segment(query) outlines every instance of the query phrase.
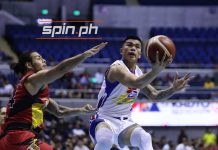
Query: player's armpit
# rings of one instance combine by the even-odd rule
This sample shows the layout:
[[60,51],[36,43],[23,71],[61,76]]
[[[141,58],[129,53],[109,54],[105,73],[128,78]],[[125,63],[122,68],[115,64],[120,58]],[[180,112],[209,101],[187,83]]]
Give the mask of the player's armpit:
[[24,85],[26,89],[31,95],[35,95],[44,84],[41,84],[45,81],[43,80],[48,80],[46,74],[49,71],[46,69],[33,74],[26,79],[28,80],[25,80]]

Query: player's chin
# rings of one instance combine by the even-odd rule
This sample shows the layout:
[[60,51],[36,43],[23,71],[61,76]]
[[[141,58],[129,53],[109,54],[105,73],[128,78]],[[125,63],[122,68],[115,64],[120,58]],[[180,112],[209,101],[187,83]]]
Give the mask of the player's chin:
[[129,57],[128,60],[129,61],[133,63],[137,63],[138,62],[138,58],[136,57]]
[[47,65],[45,65],[41,67],[43,69],[41,70],[47,69]]

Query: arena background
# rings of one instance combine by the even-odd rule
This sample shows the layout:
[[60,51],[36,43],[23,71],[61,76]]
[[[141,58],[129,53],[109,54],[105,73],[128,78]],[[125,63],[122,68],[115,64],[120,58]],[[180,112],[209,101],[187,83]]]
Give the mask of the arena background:
[[[94,57],[90,58],[78,67],[74,69],[59,80],[50,85],[50,94],[58,103],[69,106],[76,107],[89,103],[95,106],[97,99],[97,95],[103,79],[104,72],[109,65],[115,60],[120,58],[119,50],[123,39],[129,35],[139,35],[144,41],[153,36],[162,34],[171,37],[176,45],[177,51],[176,56],[172,64],[160,74],[156,80],[151,84],[159,89],[163,89],[170,85],[177,70],[182,75],[189,72],[196,77],[190,82],[190,86],[184,91],[179,92],[168,100],[157,102],[152,102],[142,95],[140,95],[137,101],[133,106],[133,118],[149,132],[152,134],[155,149],[161,149],[168,144],[173,150],[181,141],[181,137],[189,137],[185,144],[197,150],[202,148],[207,144],[203,139],[207,129],[211,129],[212,134],[218,134],[217,126],[218,124],[218,105],[217,101],[218,97],[218,28],[218,1],[192,0],[83,0],[0,0],[0,97],[1,107],[7,106],[6,105],[17,79],[16,75],[9,68],[10,63],[17,61],[17,57],[22,52],[29,50],[36,50],[45,58],[50,66],[54,65],[64,59],[77,54],[103,41],[108,41],[109,43],[107,47]],[[65,119],[58,119],[50,115],[46,114],[45,129],[41,134],[43,139],[52,144],[57,149],[75,149],[84,145],[93,150],[93,147],[88,136],[89,116],[70,117]],[[90,24],[98,28],[97,33],[83,34],[79,37],[75,34],[68,33],[63,35],[54,35],[53,40],[51,34],[46,35],[42,35],[43,26],[75,26],[77,33],[82,25],[90,28]],[[140,61],[140,67],[145,71],[149,70],[149,65],[143,57]],[[182,130],[186,133],[179,136]],[[63,20],[69,21],[64,24]],[[216,149],[216,143],[213,148]],[[180,141],[178,144],[178,137]]]

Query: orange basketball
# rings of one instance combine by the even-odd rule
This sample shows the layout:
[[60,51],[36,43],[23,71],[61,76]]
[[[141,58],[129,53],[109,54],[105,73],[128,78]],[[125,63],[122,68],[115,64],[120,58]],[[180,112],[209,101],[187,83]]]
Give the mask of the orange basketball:
[[156,53],[158,50],[159,54],[159,60],[161,60],[164,55],[165,52],[166,54],[166,59],[170,57],[171,54],[173,59],[174,58],[176,53],[176,48],[174,43],[169,37],[162,35],[158,35],[156,36],[155,36],[149,39],[146,45],[145,50],[145,56],[150,59],[151,62],[154,63],[156,59]]

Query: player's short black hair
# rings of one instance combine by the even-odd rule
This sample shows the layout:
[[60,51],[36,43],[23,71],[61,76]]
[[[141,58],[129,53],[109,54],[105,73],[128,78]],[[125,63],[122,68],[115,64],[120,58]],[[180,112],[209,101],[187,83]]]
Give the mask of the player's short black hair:
[[143,42],[142,41],[138,36],[130,35],[131,36],[127,36],[124,40],[123,42],[124,44],[127,40],[131,39],[136,40],[138,40],[141,44],[143,47]]

